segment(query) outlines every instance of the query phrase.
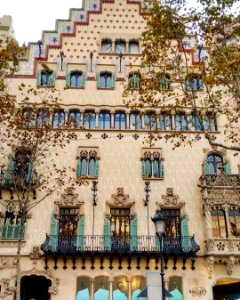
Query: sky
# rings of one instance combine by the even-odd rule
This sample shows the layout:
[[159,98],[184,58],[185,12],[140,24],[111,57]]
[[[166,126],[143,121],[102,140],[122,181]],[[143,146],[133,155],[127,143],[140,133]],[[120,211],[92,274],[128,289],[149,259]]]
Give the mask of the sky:
[[25,42],[26,45],[31,41],[35,42],[41,39],[43,30],[55,30],[55,23],[56,19],[68,19],[69,15],[69,8],[81,8],[82,2],[81,0],[39,0],[41,1],[33,0],[1,0],[0,9],[0,18],[4,15],[11,15],[13,19],[13,25],[15,33],[15,37],[21,46]]

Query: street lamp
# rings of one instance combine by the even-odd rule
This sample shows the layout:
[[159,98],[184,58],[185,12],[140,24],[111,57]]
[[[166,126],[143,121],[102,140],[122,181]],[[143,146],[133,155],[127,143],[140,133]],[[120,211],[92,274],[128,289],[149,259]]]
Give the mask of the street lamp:
[[162,287],[162,299],[165,300],[164,282],[164,278],[163,261],[163,236],[165,229],[166,218],[163,215],[160,210],[157,210],[155,216],[152,218],[151,218],[155,226],[155,231],[157,236],[159,240],[160,245],[161,261],[161,271],[160,271]]

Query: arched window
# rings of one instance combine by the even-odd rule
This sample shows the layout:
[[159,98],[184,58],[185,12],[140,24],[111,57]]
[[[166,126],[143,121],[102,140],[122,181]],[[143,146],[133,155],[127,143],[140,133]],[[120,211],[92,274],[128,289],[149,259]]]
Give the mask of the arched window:
[[171,115],[166,113],[162,113],[160,116],[160,130],[171,130]]
[[208,174],[219,174],[220,172],[220,168],[224,167],[223,166],[223,160],[222,156],[221,156],[217,154],[210,154],[209,156],[208,154],[207,160],[208,170]]
[[49,70],[50,71],[46,71],[42,70],[44,71],[40,71],[38,75],[38,85],[41,86],[47,87],[52,86],[54,85],[55,77],[55,73],[53,71]]
[[77,176],[82,177],[97,177],[98,175],[98,162],[97,151],[92,149],[91,150],[87,149],[85,151],[85,149],[80,151],[80,155],[77,162]]
[[140,50],[139,52],[139,42],[135,40],[133,40],[129,42],[129,53],[132,54],[139,54]]
[[145,115],[144,116],[144,125],[146,130],[156,130],[157,128],[157,122],[156,115],[153,111],[152,113],[148,113]]
[[111,120],[111,116],[109,111],[102,111],[101,113],[100,111],[99,118],[99,128],[102,129],[110,129]]
[[36,126],[39,128],[41,128],[49,126],[49,112],[45,110],[47,109],[42,108],[38,110],[36,122]]
[[114,118],[114,127],[115,129],[119,129],[121,130],[126,129],[126,114],[123,112],[116,112]]
[[109,39],[104,39],[103,41],[102,39],[101,46],[101,52],[106,53],[111,53],[112,51],[112,41]]
[[80,122],[81,118],[80,111],[78,110],[70,110],[69,113],[68,117],[68,121],[70,125],[71,128],[80,128]]
[[199,90],[203,90],[204,86],[203,81],[199,75],[195,74],[189,74],[186,78],[185,82],[186,86],[186,89],[189,90],[195,90],[193,91]]
[[83,127],[86,129],[95,129],[96,127],[96,115],[94,111],[93,111],[88,110],[84,112],[83,119]]
[[63,110],[57,110],[59,111],[55,111],[53,117],[53,128],[63,128],[65,119],[65,115]]
[[84,82],[85,84],[84,80],[85,82],[84,73],[81,71],[74,71],[70,73],[67,77],[67,84],[69,87],[80,88],[84,87]]
[[100,88],[106,89],[110,88],[114,88],[115,82],[115,80],[113,74],[110,72],[102,72],[102,74],[101,72],[99,76],[98,74],[97,83],[97,87]]
[[142,162],[142,177],[150,179],[151,178],[163,178],[164,176],[163,162],[162,161],[160,156],[160,152],[155,150],[153,151],[149,151],[149,150],[144,153],[144,154]]
[[126,54],[126,42],[124,40],[118,39],[120,40],[116,40],[115,43],[115,52],[119,54],[120,53],[124,54],[125,52]]
[[35,114],[31,108],[27,108],[22,111],[22,126],[25,128],[33,128],[35,125],[35,118],[36,118]]
[[129,88],[132,89],[139,89],[140,87],[140,75],[136,73],[132,73],[130,74],[129,75],[128,80]]
[[170,90],[170,75],[168,74],[162,74],[160,77],[159,82],[159,86],[160,90]]
[[130,129],[134,130],[138,130],[142,128],[141,116],[139,112],[132,112],[130,115]]
[[178,113],[177,115],[176,113],[175,120],[175,126],[176,130],[182,131],[183,130],[187,130],[187,121],[186,114],[182,113]]
[[227,236],[226,218],[224,210],[220,209],[216,209],[211,211],[212,227],[213,233],[213,237],[218,238],[226,238]]
[[190,126],[192,130],[198,131],[202,131],[203,129],[200,121],[200,117],[196,114],[192,114],[190,117]]

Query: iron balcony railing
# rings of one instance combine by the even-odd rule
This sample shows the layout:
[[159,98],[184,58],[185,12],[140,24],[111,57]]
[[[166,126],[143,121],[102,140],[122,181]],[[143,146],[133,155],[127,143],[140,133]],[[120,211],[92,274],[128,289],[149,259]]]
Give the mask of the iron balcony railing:
[[200,248],[196,242],[194,236],[174,237],[176,238],[164,237],[162,240],[162,247],[160,247],[160,243],[157,236],[132,236],[129,238],[122,238],[103,235],[96,235],[74,236],[48,235],[47,234],[45,242],[41,246],[41,250],[47,253],[61,253],[65,254],[70,253],[74,254],[84,252],[100,252],[123,253],[135,253],[133,252],[141,253],[148,252],[155,253],[162,250],[165,253],[173,254],[180,253],[196,253]]
[[24,185],[30,186],[33,187],[37,186],[38,182],[38,180],[37,173],[34,171],[32,171],[30,175],[28,172],[20,175],[18,174],[14,171],[5,170],[1,170],[0,173],[0,188],[11,188],[18,187]]

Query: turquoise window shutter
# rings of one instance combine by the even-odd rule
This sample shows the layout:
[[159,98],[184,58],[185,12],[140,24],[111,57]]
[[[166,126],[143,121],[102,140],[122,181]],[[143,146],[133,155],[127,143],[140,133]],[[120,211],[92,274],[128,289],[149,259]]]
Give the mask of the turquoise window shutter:
[[199,82],[199,89],[203,90],[204,88],[204,84],[202,79],[200,79]]
[[97,77],[97,88],[101,88],[101,81],[100,74],[98,74]]
[[164,178],[164,167],[163,162],[161,159],[159,165],[160,163],[160,178]]
[[146,171],[145,160],[142,160],[142,177],[146,177]]
[[82,215],[79,220],[78,222],[77,233],[76,247],[77,251],[83,251],[84,249],[84,233],[85,221],[85,217],[86,216]]
[[110,87],[114,88],[115,86],[115,77],[112,73],[112,86]]
[[189,239],[188,222],[188,218],[187,214],[184,214],[184,217],[182,221],[181,222],[181,232],[182,246],[182,250],[185,252],[189,252]]
[[110,220],[107,219],[105,214],[104,221],[104,250],[106,251],[110,251],[111,249],[111,231]]
[[6,176],[6,185],[11,185],[13,183],[14,167],[14,159],[12,155],[9,155],[8,158],[8,166]]
[[38,72],[37,77],[37,86],[41,86],[41,72],[42,71]]
[[56,74],[53,72],[50,80],[49,85],[54,86],[56,78]]
[[85,75],[86,74],[82,73],[80,81],[80,87],[83,88],[85,87]]
[[99,175],[99,163],[97,159],[96,158],[95,165],[95,176],[98,177]]
[[32,164],[30,161],[28,164],[27,173],[26,180],[28,184],[32,184],[33,176],[33,171]]
[[138,222],[137,215],[135,212],[134,217],[131,221],[130,226],[130,250],[133,251],[137,251],[138,249]]
[[231,175],[231,167],[229,159],[228,161],[227,159],[224,166],[224,170],[225,174],[229,175],[230,173]]
[[69,72],[66,77],[67,85],[69,88],[71,85],[71,75]]
[[205,175],[208,174],[210,174],[210,170],[208,161],[206,160],[208,159],[206,159],[203,164],[203,171]]
[[50,231],[50,235],[49,246],[51,251],[56,252],[58,247],[58,242],[59,226],[59,221],[54,217],[54,213],[52,213],[51,218]]
[[77,163],[76,175],[79,176],[81,176],[81,160],[82,159],[78,158]]

